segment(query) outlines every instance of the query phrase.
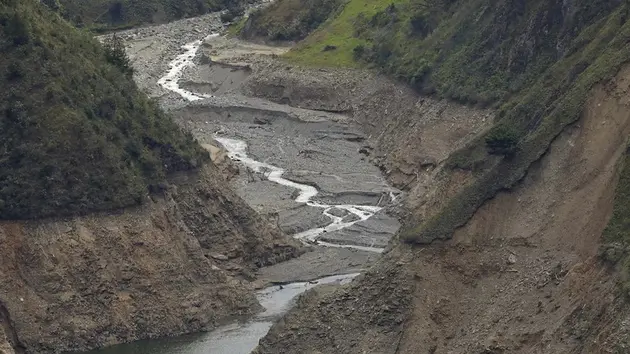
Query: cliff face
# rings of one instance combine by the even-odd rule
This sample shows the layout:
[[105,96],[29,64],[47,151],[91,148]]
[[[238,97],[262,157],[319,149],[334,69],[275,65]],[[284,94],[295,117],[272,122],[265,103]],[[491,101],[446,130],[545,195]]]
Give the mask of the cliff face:
[[4,304],[8,317],[1,317],[0,322],[10,343],[16,348],[15,339],[31,353],[86,349],[121,342],[209,329],[235,316],[250,314],[259,308],[253,293],[241,279],[256,265],[273,263],[296,254],[298,248],[270,225],[261,219],[239,199],[227,191],[225,184],[213,167],[208,167],[197,175],[179,175],[176,187],[167,188],[162,196],[153,196],[145,206],[111,213],[64,219],[52,219],[37,221],[7,221],[0,224],[0,304]]

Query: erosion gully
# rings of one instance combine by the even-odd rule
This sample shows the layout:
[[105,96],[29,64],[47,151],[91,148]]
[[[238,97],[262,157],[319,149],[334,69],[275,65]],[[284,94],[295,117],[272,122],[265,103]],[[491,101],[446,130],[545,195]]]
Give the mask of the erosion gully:
[[[307,282],[299,282],[269,287],[257,292],[257,298],[265,310],[247,322],[239,322],[223,326],[211,332],[123,344],[89,352],[93,354],[127,353],[142,354],[198,354],[203,353],[224,354],[248,354],[257,346],[258,342],[268,331],[274,322],[290,309],[296,297],[309,289],[322,284],[347,284],[360,273],[353,273],[330,276]],[[316,187],[292,181],[283,177],[286,171],[280,167],[256,160],[248,155],[248,143],[233,137],[215,135],[215,139],[228,151],[229,157],[253,171],[267,173],[269,181],[298,191],[295,195],[295,202],[305,204],[313,208],[320,209],[322,214],[330,219],[330,223],[322,227],[316,227],[294,234],[293,237],[307,243],[325,247],[349,248],[365,252],[381,253],[385,249],[378,247],[325,242],[317,239],[323,234],[341,230],[369,219],[383,208],[379,206],[344,204],[326,204],[314,199],[320,192]],[[179,82],[185,69],[194,65],[193,61],[203,40],[198,40],[182,46],[183,53],[170,62],[168,72],[157,82],[160,86],[179,95],[186,100],[191,102],[213,97],[212,95],[192,92],[179,86]],[[330,212],[333,208],[345,210],[356,217],[350,219],[334,215]],[[390,192],[390,200],[396,199],[396,195]],[[205,39],[219,35],[214,34]]]

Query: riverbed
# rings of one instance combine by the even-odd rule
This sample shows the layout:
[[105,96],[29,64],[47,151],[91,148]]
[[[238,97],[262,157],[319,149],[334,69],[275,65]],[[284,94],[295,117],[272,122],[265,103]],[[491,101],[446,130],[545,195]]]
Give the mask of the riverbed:
[[[259,290],[256,296],[265,310],[254,318],[225,325],[208,333],[123,344],[90,353],[133,353],[172,354],[215,353],[246,354],[253,350],[275,321],[290,308],[298,295],[319,284],[347,284],[380,256],[399,226],[397,220],[387,214],[385,208],[398,197],[399,192],[387,185],[379,170],[360,153],[365,139],[361,131],[342,115],[299,109],[243,96],[239,90],[239,83],[246,80],[252,68],[248,66],[236,67],[217,62],[200,62],[199,47],[219,48],[226,42],[217,32],[204,33],[199,28],[216,31],[217,25],[198,22],[190,19],[148,29],[128,31],[125,39],[136,70],[140,87],[155,97],[203,144],[221,145],[241,170],[232,185],[239,195],[261,214],[276,215],[278,225],[287,233],[311,247],[311,251],[296,259],[259,270],[259,284],[284,283]],[[187,28],[193,26],[198,38],[192,38]],[[229,53],[218,52],[216,57],[229,58]],[[187,33],[184,39],[172,38],[179,33]],[[265,48],[257,47],[255,54],[261,55]],[[214,14],[202,21],[216,21]],[[156,66],[162,69],[160,76],[156,77]],[[275,48],[269,48],[268,53],[275,53]]]

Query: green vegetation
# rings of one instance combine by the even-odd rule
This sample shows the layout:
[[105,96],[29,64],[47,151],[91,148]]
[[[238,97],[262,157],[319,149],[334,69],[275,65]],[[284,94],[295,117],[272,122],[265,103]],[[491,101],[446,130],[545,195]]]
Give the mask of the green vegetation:
[[609,14],[618,6],[619,2],[604,0],[588,1],[577,1],[568,6],[572,9],[564,9],[561,1],[438,0],[415,0],[408,3],[393,4],[375,14],[360,16],[360,21],[355,21],[354,32],[368,43],[359,59],[376,66],[426,93],[434,94],[464,103],[492,104],[501,102],[532,84],[551,66],[559,59],[581,49],[587,43],[573,43],[581,31]]
[[[450,238],[455,228],[462,226],[485,201],[493,197],[501,190],[510,188],[522,178],[531,164],[541,157],[555,137],[559,135],[566,126],[578,120],[589,92],[593,86],[613,77],[622,65],[630,59],[630,24],[626,20],[629,11],[628,4],[621,4],[605,15],[600,14],[582,17],[589,19],[588,23],[577,26],[583,28],[566,41],[564,54],[543,70],[535,66],[540,73],[519,91],[503,99],[497,126],[508,126],[519,138],[514,155],[475,171],[478,179],[450,201],[435,217],[421,224],[403,231],[402,238],[409,242],[424,243],[439,239]],[[468,168],[457,163],[480,160],[480,144],[486,143],[495,133],[491,131],[485,138],[476,141],[452,157],[450,163],[453,168]],[[540,35],[546,38],[563,38],[557,34],[539,31]],[[531,58],[528,62],[538,62],[537,58]],[[563,26],[558,26],[558,33],[562,33]],[[488,151],[482,159],[489,160]],[[535,44],[537,36],[529,38]],[[479,52],[478,56],[483,57],[485,52]],[[529,76],[526,69],[522,75]],[[540,26],[531,26],[538,31]],[[575,4],[579,10],[580,1]],[[484,86],[479,86],[480,93]],[[571,23],[572,28],[578,25]]]
[[[96,32],[103,32],[124,29],[147,23],[160,23],[182,18],[195,16],[214,11],[227,10],[235,15],[242,13],[242,7],[247,2],[240,0],[58,0],[63,8],[62,15],[78,27],[85,27]],[[45,0],[51,2],[55,0]]]
[[239,33],[241,37],[249,39],[254,38],[262,38],[274,41],[291,41],[300,40],[304,38],[321,24],[342,4],[342,0],[285,0],[275,2],[264,9],[253,12],[248,18]]
[[630,296],[630,213],[627,212],[630,210],[630,153],[626,152],[625,156],[621,161],[621,170],[615,196],[613,214],[604,232],[604,237],[605,243],[602,249],[602,255],[604,259],[615,264],[619,262],[621,270],[621,281],[625,293]]
[[[350,0],[342,8],[337,11],[336,15],[323,24],[293,50],[286,54],[287,58],[302,65],[353,67],[360,65],[355,59],[354,48],[366,47],[370,44],[367,39],[355,35],[355,25],[360,19],[373,16],[387,8],[393,3],[398,4],[409,0],[355,0]],[[327,47],[336,49],[324,51]]]
[[485,143],[489,153],[495,155],[511,156],[515,154],[518,147],[519,138],[519,132],[508,125],[502,124],[504,125],[498,125],[491,130],[485,137]]
[[246,23],[247,23],[248,17],[243,16],[236,22],[231,24],[228,28],[228,35],[232,37],[235,37],[239,35],[243,29]]
[[125,74],[130,78],[132,78],[134,72],[130,58],[127,55],[124,44],[121,38],[114,34],[106,39],[103,44],[105,52],[105,59],[110,63],[116,66]]
[[0,219],[19,219],[78,214],[96,210],[106,210],[141,203],[149,191],[159,189],[168,173],[194,169],[209,157],[189,134],[185,134],[152,102],[138,90],[125,67],[129,65],[114,46],[106,50],[87,33],[75,30],[60,17],[35,0],[0,0],[0,104]]

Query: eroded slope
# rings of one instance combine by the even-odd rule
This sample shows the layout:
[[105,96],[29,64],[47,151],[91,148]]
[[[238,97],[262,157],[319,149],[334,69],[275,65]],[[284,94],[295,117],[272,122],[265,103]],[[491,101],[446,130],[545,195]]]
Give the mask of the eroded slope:
[[183,175],[161,195],[152,197],[145,206],[107,214],[95,214],[83,217],[24,222],[6,221],[0,225],[0,247],[4,256],[0,262],[0,298],[12,320],[9,326],[22,346],[35,353],[85,349],[145,338],[179,334],[212,328],[239,315],[245,315],[257,310],[258,305],[249,286],[240,279],[252,277],[252,271],[262,265],[271,264],[295,256],[298,252],[297,244],[290,242],[270,223],[263,220],[228,189],[215,167],[209,167],[194,175]]
[[[526,177],[511,190],[502,192],[477,210],[465,226],[456,230],[451,240],[415,247],[399,245],[378,265],[356,284],[333,293],[313,294],[303,299],[297,309],[275,326],[259,347],[259,353],[307,353],[340,351],[351,353],[406,353],[429,352],[439,353],[536,352],[593,352],[621,350],[625,344],[624,320],[627,310],[623,296],[618,291],[616,273],[597,258],[602,233],[611,215],[619,162],[626,153],[626,143],[630,128],[627,92],[630,88],[630,71],[626,67],[612,82],[593,88],[581,119],[556,138],[546,154],[529,169]],[[463,185],[460,171],[445,177],[449,189],[460,190]],[[423,198],[426,204],[439,206],[442,194],[430,193]],[[383,307],[389,311],[376,317],[384,322],[377,323],[369,319]],[[425,218],[420,204],[416,217]],[[395,314],[399,314],[399,322],[389,321]]]

